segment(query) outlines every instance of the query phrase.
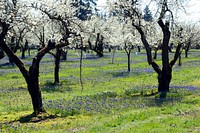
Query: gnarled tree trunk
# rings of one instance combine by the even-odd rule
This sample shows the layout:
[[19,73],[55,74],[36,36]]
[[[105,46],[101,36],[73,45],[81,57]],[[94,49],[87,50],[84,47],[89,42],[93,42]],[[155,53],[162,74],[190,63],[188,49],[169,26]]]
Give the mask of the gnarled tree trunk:
[[47,46],[40,50],[37,55],[33,59],[32,64],[29,69],[30,70],[27,70],[24,64],[14,53],[8,46],[5,41],[5,38],[7,34],[9,25],[5,22],[1,22],[0,20],[0,24],[2,27],[2,31],[0,35],[0,48],[7,54],[9,58],[13,60],[13,61],[19,69],[25,79],[25,80],[27,84],[29,93],[31,97],[32,101],[33,108],[34,112],[33,112],[35,115],[45,112],[42,102],[42,98],[41,91],[39,87],[39,64],[41,60],[44,56],[47,53],[52,49],[59,47],[67,46],[66,45],[66,43],[63,43],[59,45],[52,47],[51,48]]
[[28,86],[28,90],[32,100],[32,103],[35,116],[36,115],[40,113],[42,113],[46,112],[43,106],[42,99],[41,91],[39,87],[39,83],[38,85],[37,81],[33,81],[33,78],[30,83],[29,81],[27,84]]
[[182,44],[180,43],[179,43],[175,53],[174,58],[173,60],[169,62],[169,55],[168,46],[170,38],[169,23],[164,24],[162,20],[159,20],[158,23],[161,28],[163,32],[163,39],[161,47],[162,49],[162,71],[160,68],[152,59],[151,50],[149,46],[150,46],[142,29],[140,26],[134,25],[133,26],[137,29],[141,36],[141,40],[145,47],[147,54],[147,60],[150,65],[151,65],[158,75],[158,92],[163,92],[165,93],[169,91],[169,87],[172,77],[172,68],[173,66],[177,60],[181,53]]
[[169,23],[167,22],[164,24],[162,20],[159,20],[158,23],[161,28],[163,32],[163,41],[161,46],[162,50],[162,67],[163,65],[162,71],[158,76],[158,81],[159,85],[158,90],[160,92],[168,92],[169,90],[169,85],[171,81],[172,75],[172,69],[169,63],[169,54],[168,47],[171,34],[171,32],[169,30]]
[[169,69],[165,70],[162,69],[162,71],[159,75],[158,73],[158,84],[159,82],[158,87],[158,92],[168,92],[169,91],[169,87],[172,77],[172,71],[169,67]]

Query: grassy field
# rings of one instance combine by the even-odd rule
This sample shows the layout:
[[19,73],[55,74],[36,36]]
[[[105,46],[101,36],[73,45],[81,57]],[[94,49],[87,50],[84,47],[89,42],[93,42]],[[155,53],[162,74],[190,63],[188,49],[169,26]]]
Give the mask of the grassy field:
[[[146,61],[146,56],[144,52],[137,55],[133,52],[131,56],[131,71],[127,74],[127,57],[124,51],[116,51],[114,64],[111,64],[111,53],[105,53],[104,58],[96,58],[94,54],[87,54],[83,61],[83,80],[84,90],[81,89],[79,78],[79,63],[78,52],[69,51],[67,62],[61,62],[60,79],[61,83],[58,85],[53,85],[54,59],[49,55],[45,56],[40,65],[40,85],[42,92],[44,106],[47,111],[47,114],[42,114],[37,117],[31,116],[32,110],[31,99],[28,93],[25,81],[16,66],[8,65],[7,58],[0,60],[0,132],[17,133],[25,132],[32,133],[38,132],[41,133],[61,133],[65,132],[104,133],[147,133],[151,132],[153,133],[200,132],[200,51],[196,50],[190,50],[188,58],[182,58],[182,66],[175,65],[173,69],[173,76],[171,84],[170,91],[165,99],[160,99],[159,94],[155,94],[157,91],[157,75]],[[33,50],[32,56],[23,60],[28,67],[35,52]],[[161,58],[159,53],[157,61],[161,65]]]

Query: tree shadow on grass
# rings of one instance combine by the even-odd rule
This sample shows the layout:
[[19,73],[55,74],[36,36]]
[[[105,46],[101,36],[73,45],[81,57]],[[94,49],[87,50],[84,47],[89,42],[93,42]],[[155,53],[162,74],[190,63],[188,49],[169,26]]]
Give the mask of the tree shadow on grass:
[[[167,96],[164,98],[159,97],[160,94],[153,94],[146,96],[148,95],[129,97],[118,97],[116,93],[114,92],[103,92],[102,94],[98,94],[86,96],[80,96],[68,101],[63,101],[59,100],[45,103],[48,104],[52,106],[52,109],[54,109],[54,105],[58,111],[58,104],[60,105],[61,104],[60,108],[63,108],[68,110],[64,110],[60,109],[61,112],[59,114],[61,115],[53,114],[43,113],[36,116],[34,114],[26,115],[21,117],[17,120],[16,120],[12,122],[29,123],[38,123],[52,119],[61,118],[75,115],[80,114],[87,114],[87,113],[91,114],[95,114],[99,113],[104,114],[112,113],[113,110],[117,111],[129,109],[134,109],[148,107],[160,107],[169,105],[173,105],[178,103],[183,99],[180,97]],[[158,95],[158,98],[153,96]]]
[[38,123],[52,119],[60,118],[61,117],[55,114],[53,114],[43,113],[36,116],[33,112],[32,114],[22,116],[18,119],[11,121],[7,121],[3,123],[0,123],[0,125],[3,124],[7,125],[8,123],[8,125],[13,124],[18,122],[21,123]]
[[14,64],[12,64],[8,62],[7,63],[1,64],[0,63],[0,68],[5,67],[9,69],[10,68],[14,68]]
[[55,84],[52,82],[47,82],[41,85],[42,91],[49,92],[50,93],[57,92],[61,92],[61,90],[59,88],[60,84]]
[[123,71],[121,72],[110,72],[114,78],[123,77],[128,77],[130,74],[130,72]]
[[68,83],[70,82],[65,83],[64,81],[60,83],[56,84],[52,82],[48,82],[50,81],[47,82],[42,85],[41,84],[42,91],[44,91],[50,93],[59,92],[63,92],[72,91],[72,88],[69,86],[74,85],[76,84],[74,83]]
[[181,101],[183,97],[179,94],[177,93],[163,92],[159,93],[158,93],[157,97],[155,97],[155,105],[158,106],[163,106],[163,105],[171,103],[169,104],[176,104],[176,103]]
[[43,114],[39,114],[37,117],[35,114],[32,114],[20,117],[17,121],[19,121],[21,123],[36,123],[44,121],[51,119],[54,119],[60,117],[60,116],[54,114],[50,114],[44,113]]

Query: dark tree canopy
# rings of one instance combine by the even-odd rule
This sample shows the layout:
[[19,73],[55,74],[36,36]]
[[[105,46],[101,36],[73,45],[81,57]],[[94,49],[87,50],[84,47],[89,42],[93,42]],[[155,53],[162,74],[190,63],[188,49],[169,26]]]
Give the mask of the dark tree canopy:
[[93,10],[96,10],[96,5],[97,5],[95,0],[75,0],[72,4],[73,6],[77,8],[76,14],[76,18],[77,17],[81,20],[87,20],[89,16],[93,14]]
[[144,20],[147,21],[152,21],[153,19],[151,11],[149,8],[149,6],[146,6],[144,10]]

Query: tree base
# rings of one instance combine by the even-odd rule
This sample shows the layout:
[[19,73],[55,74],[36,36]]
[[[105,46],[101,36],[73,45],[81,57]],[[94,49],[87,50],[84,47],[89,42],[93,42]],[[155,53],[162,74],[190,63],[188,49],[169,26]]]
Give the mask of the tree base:
[[167,92],[162,92],[161,91],[159,99],[160,98],[166,98]]
[[42,109],[37,110],[32,113],[35,117],[36,116],[40,114],[46,113],[46,110],[44,108],[40,108]]

